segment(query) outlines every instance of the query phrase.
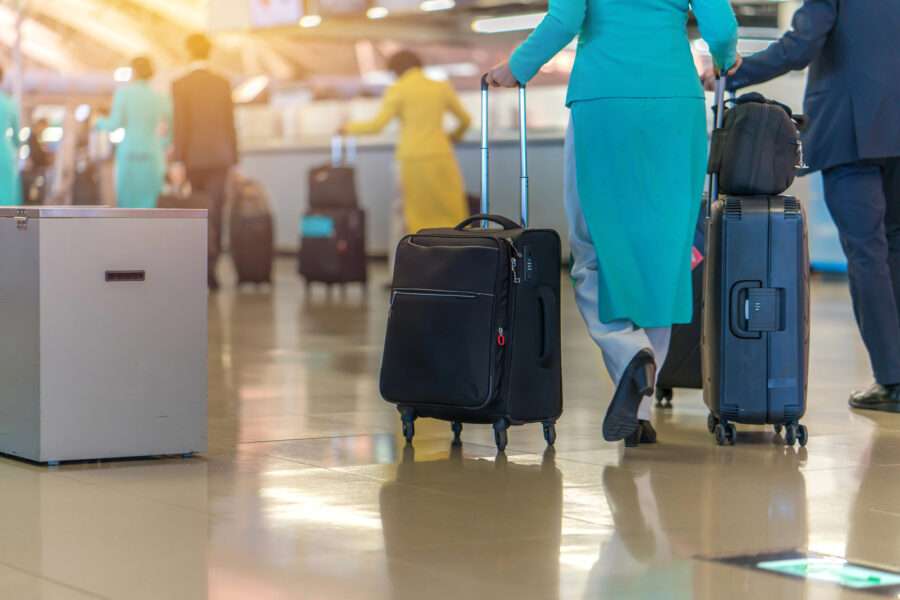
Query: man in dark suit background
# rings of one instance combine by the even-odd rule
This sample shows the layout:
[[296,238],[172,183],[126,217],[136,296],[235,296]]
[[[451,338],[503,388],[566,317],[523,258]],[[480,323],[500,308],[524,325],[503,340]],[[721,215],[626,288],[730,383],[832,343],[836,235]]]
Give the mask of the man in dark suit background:
[[[794,15],[791,30],[764,50],[746,58],[727,84],[732,90],[767,81],[791,71],[810,67],[803,109],[810,121],[803,135],[805,157],[812,170],[822,170],[827,205],[838,228],[848,263],[848,274],[855,315],[872,364],[876,382],[870,389],[850,395],[851,407],[900,413],[900,222],[900,14],[900,0],[806,0]],[[711,89],[715,75],[709,70],[704,75],[704,83]]]
[[183,165],[186,177],[193,191],[205,193],[209,202],[209,262],[208,281],[211,291],[219,288],[215,269],[221,249],[223,205],[225,201],[228,172],[238,161],[237,139],[234,122],[234,109],[229,81],[211,70],[208,63],[211,47],[211,41],[203,34],[193,34],[186,39],[186,47],[192,62],[188,73],[172,84],[174,160]]

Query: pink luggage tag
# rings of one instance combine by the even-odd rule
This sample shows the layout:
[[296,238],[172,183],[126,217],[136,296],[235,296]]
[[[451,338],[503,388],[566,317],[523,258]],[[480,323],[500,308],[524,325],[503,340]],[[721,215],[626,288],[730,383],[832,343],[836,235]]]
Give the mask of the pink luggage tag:
[[692,246],[691,267],[692,271],[699,265],[703,262],[704,258],[703,254],[698,250],[696,246]]

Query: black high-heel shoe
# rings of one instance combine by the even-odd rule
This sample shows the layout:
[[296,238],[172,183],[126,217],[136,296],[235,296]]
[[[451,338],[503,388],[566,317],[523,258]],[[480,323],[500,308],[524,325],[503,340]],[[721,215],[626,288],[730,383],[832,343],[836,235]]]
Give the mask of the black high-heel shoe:
[[657,434],[650,421],[638,419],[638,428],[630,435],[624,439],[625,448],[633,448],[638,447],[642,444],[653,444],[657,443]]
[[653,354],[649,349],[643,349],[637,353],[626,368],[608,408],[603,425],[603,436],[606,441],[617,441],[627,438],[640,428],[637,414],[642,398],[653,394],[656,377],[656,366]]

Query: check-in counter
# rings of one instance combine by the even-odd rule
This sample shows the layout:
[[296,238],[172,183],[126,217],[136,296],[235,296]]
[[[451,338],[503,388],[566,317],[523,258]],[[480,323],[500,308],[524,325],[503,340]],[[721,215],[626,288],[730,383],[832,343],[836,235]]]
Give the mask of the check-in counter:
[[[243,152],[241,166],[243,173],[261,181],[269,192],[276,223],[275,244],[280,251],[294,252],[298,247],[300,217],[307,207],[308,182],[307,175],[312,168],[330,161],[330,142],[326,138],[309,144],[275,144]],[[393,143],[385,140],[363,140],[358,141],[355,164],[359,202],[367,212],[367,241],[369,255],[387,255],[391,206],[398,193]],[[529,162],[531,169],[531,225],[535,227],[551,227],[565,234],[562,194],[563,131],[532,131],[529,137]],[[493,141],[491,148],[491,211],[514,218],[518,217],[519,157],[518,139],[505,134]],[[456,151],[468,194],[480,195],[480,140],[469,138],[457,146]]]
[[[369,99],[352,103],[327,102],[293,114],[289,122],[301,125],[282,128],[289,140],[272,134],[267,140],[258,130],[253,138],[244,140],[241,167],[246,175],[260,180],[270,193],[276,222],[276,246],[282,252],[295,252],[298,246],[300,217],[307,206],[307,175],[311,168],[330,161],[331,152],[329,132],[337,128],[333,123],[347,117],[362,118],[374,114],[378,100]],[[531,181],[531,226],[555,228],[562,235],[564,253],[568,246],[567,229],[563,207],[563,149],[565,125],[568,119],[563,88],[535,88],[529,92],[529,161]],[[355,164],[360,205],[367,210],[367,244],[370,255],[387,255],[391,205],[398,193],[393,155],[396,129],[387,129],[383,136],[358,139]],[[497,129],[492,138],[491,211],[515,218],[518,214],[518,137],[514,128],[516,112],[515,95],[501,92],[491,96],[491,122]],[[825,208],[820,178],[816,175],[799,178],[788,193],[796,195],[808,208],[810,220],[810,244],[814,266],[840,268],[843,261],[834,227]],[[456,149],[468,194],[480,194],[480,139],[478,133],[478,93],[461,93],[463,102],[476,120],[468,136]],[[805,74],[795,73],[757,88],[768,96],[784,101],[801,112]],[[261,115],[254,115],[253,123],[265,122]]]

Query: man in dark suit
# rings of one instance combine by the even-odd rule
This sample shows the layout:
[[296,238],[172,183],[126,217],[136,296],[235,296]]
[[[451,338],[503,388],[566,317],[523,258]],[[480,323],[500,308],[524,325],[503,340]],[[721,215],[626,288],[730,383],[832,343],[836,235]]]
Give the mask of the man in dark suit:
[[223,206],[225,201],[228,172],[238,161],[237,139],[234,122],[234,110],[229,82],[223,77],[211,71],[208,62],[211,49],[211,42],[204,34],[193,34],[186,40],[186,47],[192,62],[188,73],[175,81],[172,86],[173,108],[174,160],[182,164],[188,181],[193,191],[204,193],[209,201],[209,259],[208,281],[211,291],[219,287],[215,269],[221,247]]
[[[803,135],[805,157],[812,170],[822,170],[827,205],[838,228],[842,245],[848,260],[848,274],[855,315],[872,364],[876,382],[870,389],[850,395],[851,407],[900,412],[900,210],[900,30],[900,0],[806,0],[793,16],[792,29],[766,49],[747,58],[728,82],[729,89],[743,88],[810,66],[804,105],[810,123]],[[713,74],[708,71],[703,77],[708,88],[712,85]]]

